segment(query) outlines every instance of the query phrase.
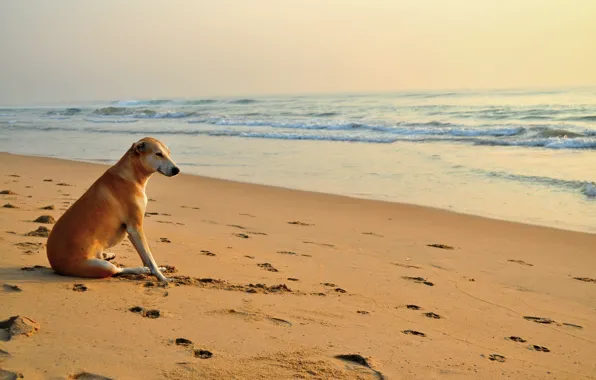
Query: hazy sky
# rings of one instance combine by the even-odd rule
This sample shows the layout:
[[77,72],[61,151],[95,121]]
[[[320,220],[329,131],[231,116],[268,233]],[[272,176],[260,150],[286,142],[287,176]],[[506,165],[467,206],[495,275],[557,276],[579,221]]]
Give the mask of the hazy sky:
[[0,0],[0,104],[97,100],[334,92],[361,92],[436,89],[528,87],[552,87],[596,84],[596,0],[165,0]]

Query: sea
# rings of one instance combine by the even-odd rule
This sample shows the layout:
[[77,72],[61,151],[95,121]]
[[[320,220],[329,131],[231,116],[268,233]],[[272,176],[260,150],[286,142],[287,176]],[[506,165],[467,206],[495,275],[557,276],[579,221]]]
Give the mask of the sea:
[[430,92],[285,96],[224,97],[185,99],[160,99],[114,100],[0,108],[0,151],[112,164],[137,140],[151,135],[166,143],[184,173],[362,198],[422,205],[499,219],[594,233],[596,228],[596,88],[575,89]]

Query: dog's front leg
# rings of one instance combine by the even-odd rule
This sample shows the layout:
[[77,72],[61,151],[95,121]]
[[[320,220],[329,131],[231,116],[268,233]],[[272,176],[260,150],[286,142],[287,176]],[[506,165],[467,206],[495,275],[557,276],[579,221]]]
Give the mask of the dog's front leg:
[[130,240],[140,256],[142,260],[142,262],[150,268],[152,274],[154,274],[160,281],[167,282],[168,280],[161,272],[154,259],[150,251],[141,225],[134,226],[127,226],[127,230],[128,236]]

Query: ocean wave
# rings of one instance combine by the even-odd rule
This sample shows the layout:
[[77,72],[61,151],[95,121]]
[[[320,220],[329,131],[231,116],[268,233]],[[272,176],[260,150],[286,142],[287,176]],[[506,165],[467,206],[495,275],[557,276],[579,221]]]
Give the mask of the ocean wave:
[[135,106],[144,106],[159,105],[166,104],[171,102],[171,100],[165,99],[156,99],[152,100],[125,100],[113,101],[111,104],[122,107]]
[[170,111],[158,111],[150,109],[129,108],[125,107],[115,107],[111,106],[94,110],[92,114],[106,117],[111,116],[115,116],[137,118],[153,118],[157,119],[176,118],[184,118],[196,115],[196,112]]
[[227,103],[234,104],[251,104],[256,103],[259,101],[255,99],[246,98],[244,99],[231,100]]
[[116,119],[112,118],[96,119],[86,118],[85,121],[93,123],[97,123],[101,124],[102,123],[106,124],[115,123],[134,123],[140,121],[136,119]]
[[587,116],[583,116],[571,117],[565,118],[565,120],[576,121],[586,121],[584,122],[595,121],[596,123],[596,115],[585,115]]
[[187,100],[159,99],[152,100],[124,100],[114,101],[110,103],[114,106],[123,107],[153,106],[166,105],[197,105],[210,104],[218,102],[218,100],[212,99],[197,99]]
[[322,112],[320,113],[310,113],[306,114],[307,116],[318,117],[331,117],[340,115],[336,112]]
[[53,110],[46,112],[46,115],[53,116],[57,115],[58,116],[71,116],[76,115],[84,111],[80,108],[65,108],[67,109],[59,110]]
[[475,169],[472,171],[486,176],[526,183],[545,185],[551,187],[555,187],[578,191],[590,198],[596,197],[596,183],[589,181],[559,179],[545,176],[539,176],[523,175],[500,171],[489,171],[481,169]]
[[467,127],[457,124],[437,121],[423,122],[402,122],[391,125],[371,124],[351,122],[338,120],[329,122],[314,120],[266,120],[222,118],[203,118],[186,121],[191,124],[199,123],[222,126],[235,127],[264,127],[290,129],[315,130],[333,130],[337,131],[346,130],[364,129],[380,133],[385,133],[401,135],[433,135],[472,136],[513,136],[525,133],[526,129],[520,126],[507,127],[503,128],[475,128]]
[[584,138],[532,138],[517,140],[489,139],[479,139],[467,140],[477,145],[498,146],[538,147],[550,149],[596,149],[596,139],[594,138],[582,137]]
[[596,184],[594,183],[587,183],[583,186],[582,190],[583,194],[584,194],[588,197],[592,198],[596,197]]

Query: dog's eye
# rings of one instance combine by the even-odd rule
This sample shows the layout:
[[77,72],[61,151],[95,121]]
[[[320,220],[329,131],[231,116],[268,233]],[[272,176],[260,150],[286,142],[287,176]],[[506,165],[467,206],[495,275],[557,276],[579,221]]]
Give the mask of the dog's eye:
[[159,152],[155,154],[159,157],[163,157],[163,154],[160,152]]

